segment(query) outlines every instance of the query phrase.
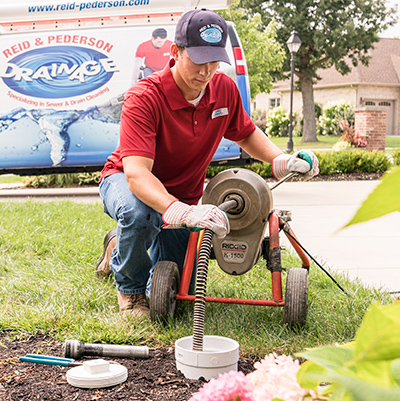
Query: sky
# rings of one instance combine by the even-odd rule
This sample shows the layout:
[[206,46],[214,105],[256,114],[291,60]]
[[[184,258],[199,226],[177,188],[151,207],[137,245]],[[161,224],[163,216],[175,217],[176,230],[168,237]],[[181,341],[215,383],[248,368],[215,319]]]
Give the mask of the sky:
[[387,0],[387,5],[392,6],[396,4],[398,4],[398,13],[397,11],[398,18],[398,22],[387,30],[379,35],[380,37],[387,38],[393,38],[395,37],[400,38],[400,0]]

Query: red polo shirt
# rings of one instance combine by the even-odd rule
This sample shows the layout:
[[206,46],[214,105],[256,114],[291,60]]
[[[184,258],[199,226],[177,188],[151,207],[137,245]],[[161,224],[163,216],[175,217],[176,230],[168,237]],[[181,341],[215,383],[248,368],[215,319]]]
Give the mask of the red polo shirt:
[[189,204],[196,204],[202,196],[206,170],[223,137],[236,141],[244,139],[254,131],[255,127],[243,107],[238,89],[233,80],[223,73],[218,71],[208,85],[205,94],[196,108],[187,102],[175,83],[170,70],[175,60],[171,60],[165,69],[139,81],[127,94],[122,110],[120,130],[120,145],[108,159],[102,172],[101,178],[123,170],[122,157],[136,155],[151,158],[154,162],[152,173],[161,181],[169,192],[180,200]]
[[136,57],[145,58],[145,66],[150,68],[154,71],[159,71],[163,69],[171,58],[170,50],[172,42],[170,40],[166,40],[161,48],[155,48],[152,43],[152,40],[150,40],[140,44],[136,51]]

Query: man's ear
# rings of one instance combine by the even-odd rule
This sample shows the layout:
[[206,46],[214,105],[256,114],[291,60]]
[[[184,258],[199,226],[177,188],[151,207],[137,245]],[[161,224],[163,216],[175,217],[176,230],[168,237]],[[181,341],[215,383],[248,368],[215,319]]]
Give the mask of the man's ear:
[[177,61],[180,55],[180,51],[178,46],[174,43],[172,43],[170,51],[172,56],[175,61]]

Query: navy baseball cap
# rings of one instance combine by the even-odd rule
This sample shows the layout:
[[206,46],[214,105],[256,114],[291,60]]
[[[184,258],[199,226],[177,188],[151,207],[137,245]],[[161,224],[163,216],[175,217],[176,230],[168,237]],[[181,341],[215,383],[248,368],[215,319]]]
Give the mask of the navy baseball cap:
[[231,64],[231,63],[225,48],[228,32],[227,25],[224,19],[217,13],[211,10],[205,9],[196,9],[186,12],[180,19],[176,27],[175,36],[175,42],[177,45],[185,48],[192,62],[196,64],[203,64],[213,62],[222,61]]

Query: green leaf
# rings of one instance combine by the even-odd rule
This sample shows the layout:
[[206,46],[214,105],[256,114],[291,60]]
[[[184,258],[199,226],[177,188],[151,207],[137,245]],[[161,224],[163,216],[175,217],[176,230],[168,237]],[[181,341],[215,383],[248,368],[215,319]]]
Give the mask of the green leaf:
[[392,377],[391,368],[392,361],[388,360],[374,360],[370,361],[364,362],[359,362],[352,366],[351,370],[345,371],[340,371],[344,374],[355,377],[375,385],[381,386],[385,386],[389,387],[396,384]]
[[400,357],[400,303],[397,302],[390,305],[380,306],[375,302],[364,316],[363,322],[356,334],[354,345],[354,355],[356,359],[373,360],[395,359]]
[[346,375],[338,374],[334,374],[334,380],[340,384],[346,387],[354,399],[354,401],[400,401],[400,387],[391,387],[389,388],[381,386],[374,385],[367,382],[354,377],[350,377]]
[[400,358],[396,359],[391,363],[391,374],[395,382],[399,385],[400,385]]
[[345,225],[345,227],[362,222],[377,218],[393,212],[400,211],[400,165],[394,171],[387,173],[382,177],[381,182],[368,197],[363,203],[350,222]]
[[327,370],[330,370],[342,367],[349,361],[353,358],[353,349],[349,347],[344,347],[326,346],[318,348],[304,351],[300,353],[296,354],[296,356],[305,358],[316,363]]
[[297,374],[297,381],[303,388],[315,390],[316,391],[321,382],[325,381],[327,376],[327,370],[323,368],[315,363],[311,361],[306,361],[301,365],[299,370]]

